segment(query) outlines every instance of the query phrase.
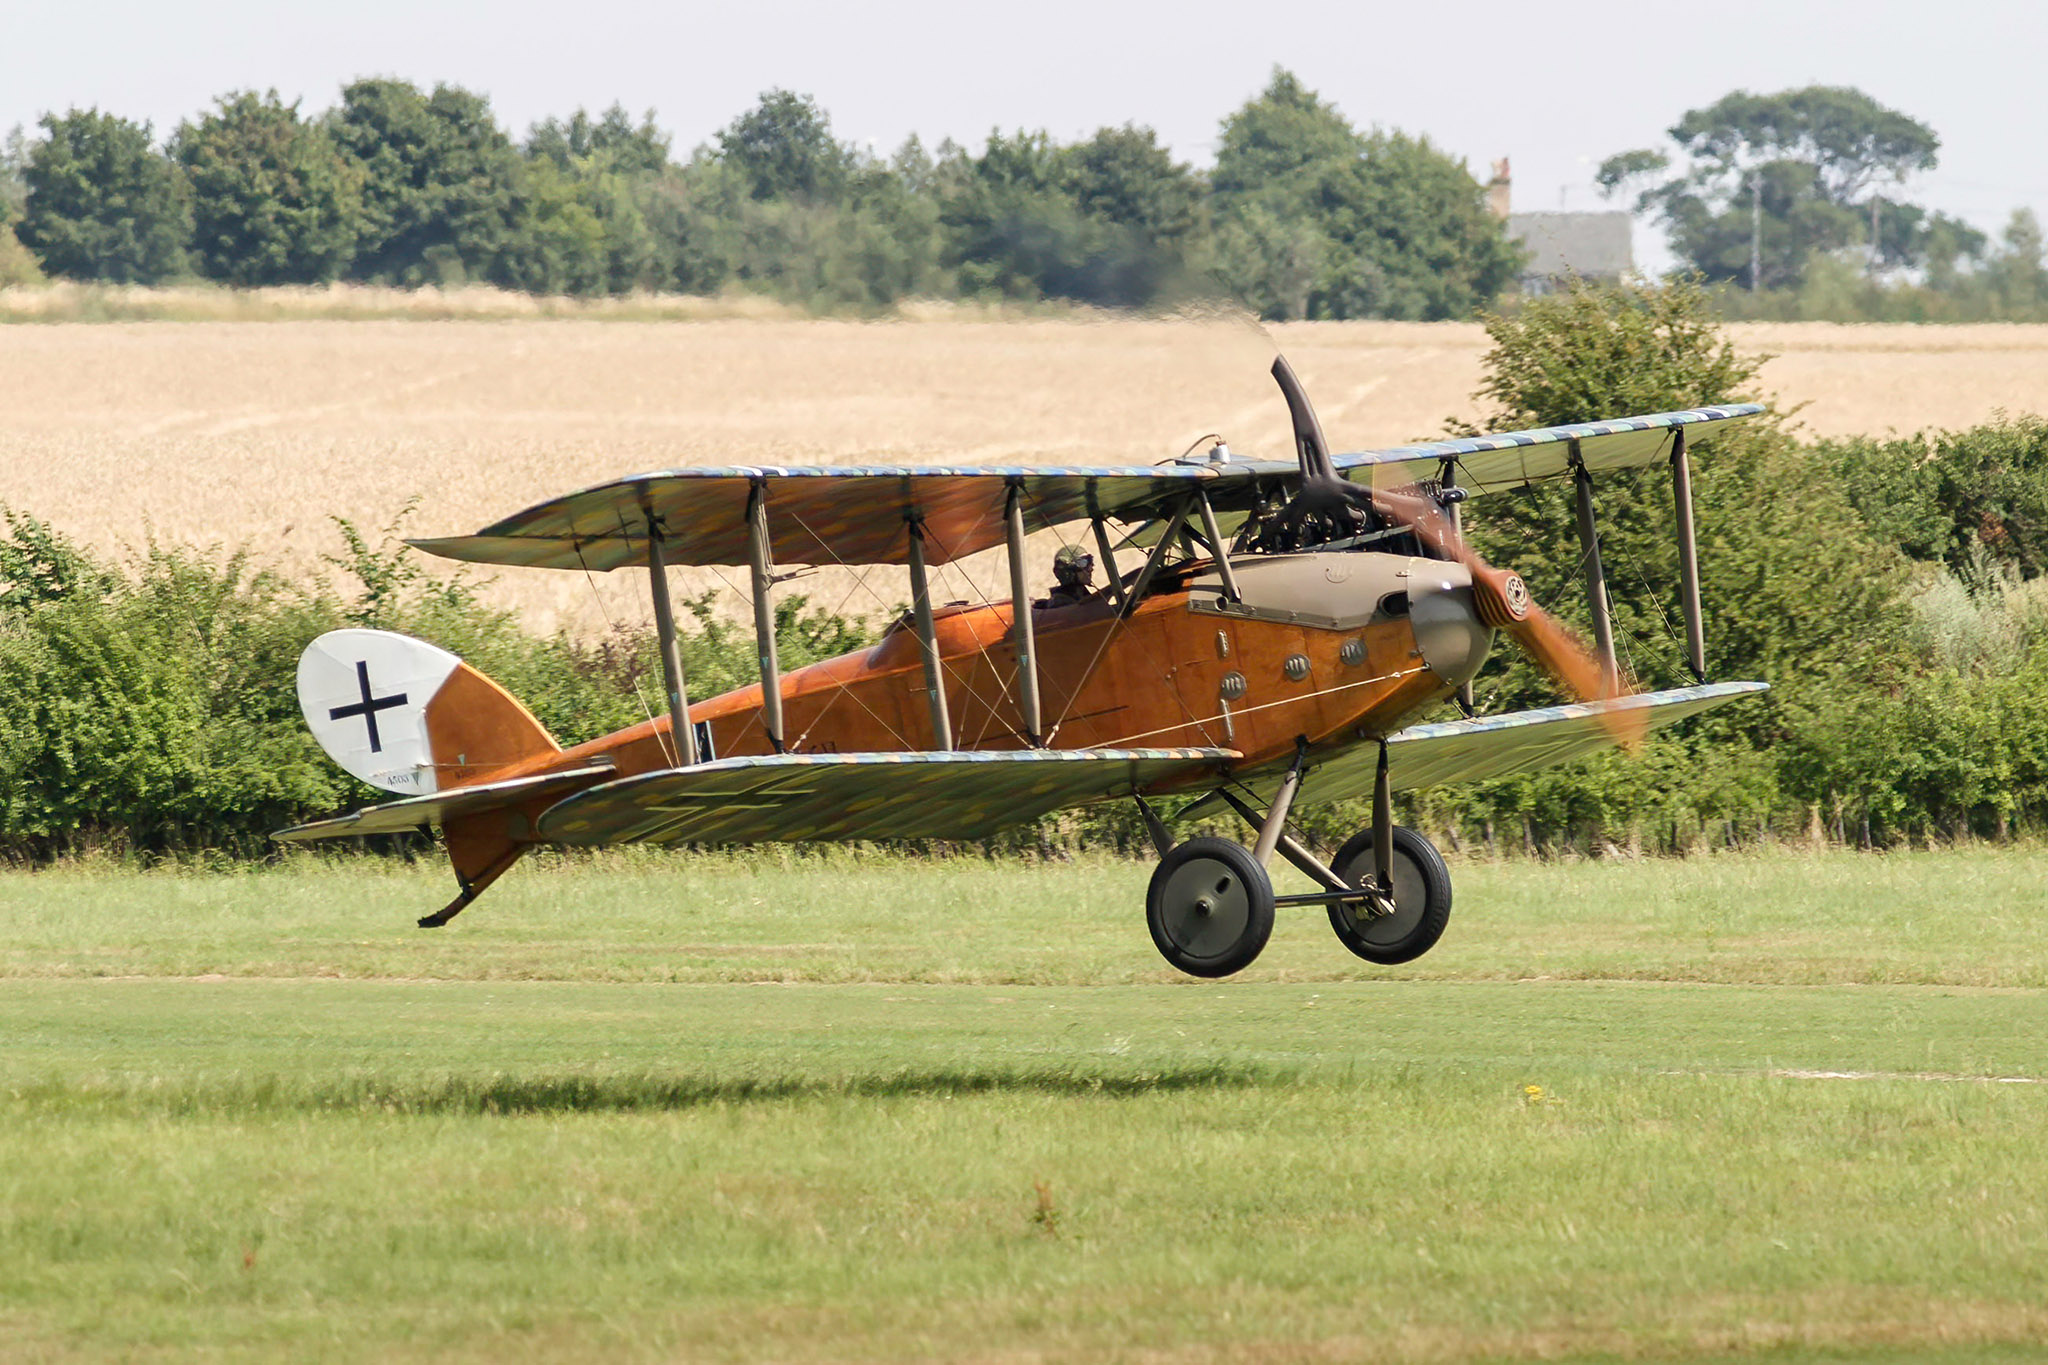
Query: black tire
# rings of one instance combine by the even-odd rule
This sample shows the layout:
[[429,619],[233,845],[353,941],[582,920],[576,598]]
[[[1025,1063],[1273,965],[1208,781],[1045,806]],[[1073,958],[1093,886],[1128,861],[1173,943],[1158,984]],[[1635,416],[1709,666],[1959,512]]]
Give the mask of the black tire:
[[1221,838],[1201,837],[1176,846],[1161,859],[1151,879],[1146,898],[1146,915],[1153,942],[1167,962],[1184,973],[1205,978],[1227,977],[1251,964],[1267,944],[1274,925],[1274,894],[1268,873],[1243,846]]
[[[1359,958],[1381,965],[1396,965],[1418,959],[1438,942],[1447,924],[1453,902],[1450,873],[1439,852],[1422,834],[1398,825],[1392,829],[1392,877],[1396,913],[1375,920],[1364,916],[1361,907],[1334,902],[1329,907],[1329,919],[1338,939]],[[1331,868],[1352,886],[1367,886],[1376,875],[1372,830],[1368,827],[1345,843]]]

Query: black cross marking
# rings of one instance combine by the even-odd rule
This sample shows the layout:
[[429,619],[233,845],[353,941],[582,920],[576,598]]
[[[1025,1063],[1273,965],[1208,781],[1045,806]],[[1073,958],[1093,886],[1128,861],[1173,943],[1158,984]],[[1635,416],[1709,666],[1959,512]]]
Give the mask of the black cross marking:
[[356,667],[361,697],[361,702],[330,709],[330,718],[336,720],[359,715],[365,719],[372,752],[381,752],[381,740],[376,715],[377,711],[402,705],[407,702],[407,694],[401,693],[373,699],[365,661],[357,661]]

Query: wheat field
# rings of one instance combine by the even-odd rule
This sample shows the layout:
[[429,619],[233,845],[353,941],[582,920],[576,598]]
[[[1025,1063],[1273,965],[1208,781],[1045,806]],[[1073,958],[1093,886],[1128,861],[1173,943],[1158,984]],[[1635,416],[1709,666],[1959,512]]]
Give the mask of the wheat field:
[[[1172,457],[1214,431],[1241,454],[1285,455],[1287,418],[1266,371],[1277,344],[1302,373],[1335,445],[1356,449],[1428,437],[1485,413],[1473,396],[1488,342],[1478,325],[1359,323],[1259,326],[1230,320],[1118,320],[1089,315],[1009,319],[936,309],[885,322],[742,316],[660,321],[547,318],[83,323],[0,327],[0,503],[37,514],[92,547],[116,552],[157,540],[250,547],[260,560],[307,575],[340,546],[330,515],[381,528],[415,497],[414,534],[462,533],[544,497],[630,472],[683,465],[826,462],[1151,462]],[[1939,327],[1754,324],[1729,329],[1742,349],[1770,353],[1763,386],[1813,434],[1834,435],[1967,425],[2000,411],[2048,411],[2048,326]],[[506,571],[484,590],[541,626],[588,631],[645,614],[634,583],[593,584],[543,571]],[[865,616],[887,611],[907,595],[892,578],[823,572],[803,584],[814,602]],[[940,581],[950,596],[1007,595],[999,564],[983,561]],[[733,575],[699,569],[683,576],[692,591],[732,581]],[[1034,558],[1048,560],[1057,541],[1043,536]]]

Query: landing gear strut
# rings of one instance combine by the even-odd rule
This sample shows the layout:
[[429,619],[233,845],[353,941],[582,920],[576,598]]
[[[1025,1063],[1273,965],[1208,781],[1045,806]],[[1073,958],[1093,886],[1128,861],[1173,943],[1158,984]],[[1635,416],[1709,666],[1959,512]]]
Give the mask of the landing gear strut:
[[[1393,825],[1386,750],[1382,744],[1375,787],[1374,822],[1345,843],[1329,866],[1286,830],[1286,819],[1302,781],[1307,745],[1299,741],[1294,761],[1264,815],[1227,788],[1214,793],[1260,832],[1252,849],[1222,838],[1201,837],[1176,846],[1156,814],[1140,798],[1138,806],[1161,857],[1147,891],[1147,922],[1155,945],[1170,964],[1191,975],[1214,978],[1230,975],[1250,965],[1269,942],[1277,906],[1324,905],[1339,941],[1358,957],[1384,966],[1407,962],[1427,952],[1443,934],[1451,909],[1451,881],[1441,855],[1419,832]],[[1276,851],[1318,884],[1319,891],[1276,896],[1266,867]]]

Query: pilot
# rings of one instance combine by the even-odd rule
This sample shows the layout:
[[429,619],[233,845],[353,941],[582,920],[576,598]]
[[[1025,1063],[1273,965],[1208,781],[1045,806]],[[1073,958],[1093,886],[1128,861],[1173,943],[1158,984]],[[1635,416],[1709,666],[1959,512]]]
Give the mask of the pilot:
[[1088,601],[1097,595],[1091,583],[1094,565],[1093,557],[1077,546],[1069,545],[1061,547],[1054,560],[1055,587],[1042,605],[1048,609],[1075,605]]

